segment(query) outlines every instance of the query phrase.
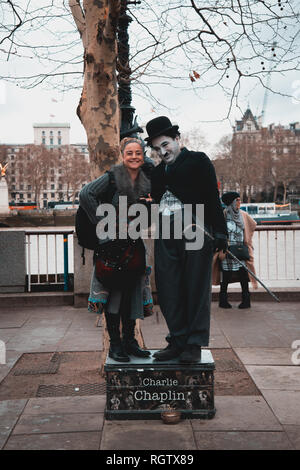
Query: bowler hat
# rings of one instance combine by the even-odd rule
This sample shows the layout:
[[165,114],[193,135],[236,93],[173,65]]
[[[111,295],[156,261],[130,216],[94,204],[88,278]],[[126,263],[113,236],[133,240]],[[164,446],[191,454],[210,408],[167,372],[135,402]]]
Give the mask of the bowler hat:
[[240,194],[232,191],[233,192],[227,192],[223,194],[222,199],[222,200],[226,206],[230,205],[236,198],[240,197]]
[[164,116],[160,116],[158,117],[153,119],[149,121],[146,125],[146,130],[148,134],[148,137],[144,139],[147,143],[151,144],[152,139],[156,137],[165,135],[166,133],[175,130],[173,131],[178,131],[179,127],[178,125],[172,125],[172,124],[168,117]]

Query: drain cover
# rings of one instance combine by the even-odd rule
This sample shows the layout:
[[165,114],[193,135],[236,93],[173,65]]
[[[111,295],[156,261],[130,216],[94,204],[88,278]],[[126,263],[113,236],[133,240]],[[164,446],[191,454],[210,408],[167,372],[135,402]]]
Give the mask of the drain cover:
[[41,355],[41,359],[32,364],[32,366],[27,368],[18,368],[18,367],[14,370],[13,375],[17,376],[28,375],[37,375],[56,374],[59,368],[61,360],[61,355],[58,353],[54,353],[49,360],[47,356],[46,361]]
[[36,397],[48,397],[71,396],[99,395],[106,395],[106,386],[105,382],[103,383],[90,384],[86,384],[54,385],[40,385],[37,390]]
[[34,375],[51,374],[56,374],[59,368],[59,363],[53,363],[46,366],[33,369],[21,369],[14,371],[13,375],[17,376],[24,375]]

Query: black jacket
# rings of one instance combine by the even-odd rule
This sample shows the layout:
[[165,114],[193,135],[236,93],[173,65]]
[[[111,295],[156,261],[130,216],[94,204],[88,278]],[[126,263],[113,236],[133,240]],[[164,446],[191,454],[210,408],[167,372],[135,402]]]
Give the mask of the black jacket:
[[206,226],[211,226],[215,237],[223,238],[227,237],[227,227],[220,201],[215,171],[213,164],[205,153],[190,151],[184,147],[173,164],[169,165],[166,173],[166,166],[163,161],[151,171],[151,194],[155,202],[159,204],[164,193],[168,188],[183,204],[204,204],[204,221]]

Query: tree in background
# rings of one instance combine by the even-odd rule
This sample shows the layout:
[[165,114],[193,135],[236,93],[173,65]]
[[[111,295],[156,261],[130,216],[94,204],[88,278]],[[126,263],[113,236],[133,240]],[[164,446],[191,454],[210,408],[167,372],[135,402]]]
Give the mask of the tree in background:
[[204,135],[199,128],[195,127],[188,131],[186,131],[181,133],[181,137],[180,139],[182,147],[186,147],[190,150],[195,151],[202,151],[206,153],[207,151],[208,144],[206,140]]
[[296,188],[300,181],[300,142],[290,129],[278,126],[274,128],[263,128],[251,135],[243,134],[223,137],[216,148],[214,163],[216,170],[217,176],[221,184],[221,192],[236,190],[240,192],[243,202],[260,201],[261,194],[275,202],[281,202],[277,191],[282,186],[282,201],[286,203],[288,190],[291,183]]
[[65,200],[74,202],[83,184],[89,181],[90,173],[90,167],[89,163],[81,153],[75,148],[71,146],[63,146],[56,150],[57,156],[56,163],[57,161],[57,170],[59,177],[59,183],[62,187],[65,194],[64,199]]
[[24,190],[30,182],[31,187],[31,191],[34,195],[34,200],[39,207],[40,204],[40,198],[42,190],[46,188],[52,173],[56,167],[57,163],[57,154],[43,145],[36,145],[30,144],[20,148],[18,153],[17,162],[18,181],[19,185],[24,184]]

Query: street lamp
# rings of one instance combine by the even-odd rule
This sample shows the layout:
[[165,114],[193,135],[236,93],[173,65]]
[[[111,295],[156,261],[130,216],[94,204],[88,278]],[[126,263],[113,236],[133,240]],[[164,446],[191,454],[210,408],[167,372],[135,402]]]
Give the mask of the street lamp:
[[136,136],[138,132],[143,132],[143,130],[137,123],[137,117],[134,118],[135,109],[131,104],[132,99],[130,75],[131,75],[131,70],[129,64],[129,42],[128,27],[132,19],[127,13],[127,6],[130,4],[136,5],[141,3],[141,1],[133,1],[121,0],[121,7],[118,25],[118,60],[117,69],[119,73],[118,76],[118,96],[121,113],[121,120],[120,137],[121,139],[128,136]]

